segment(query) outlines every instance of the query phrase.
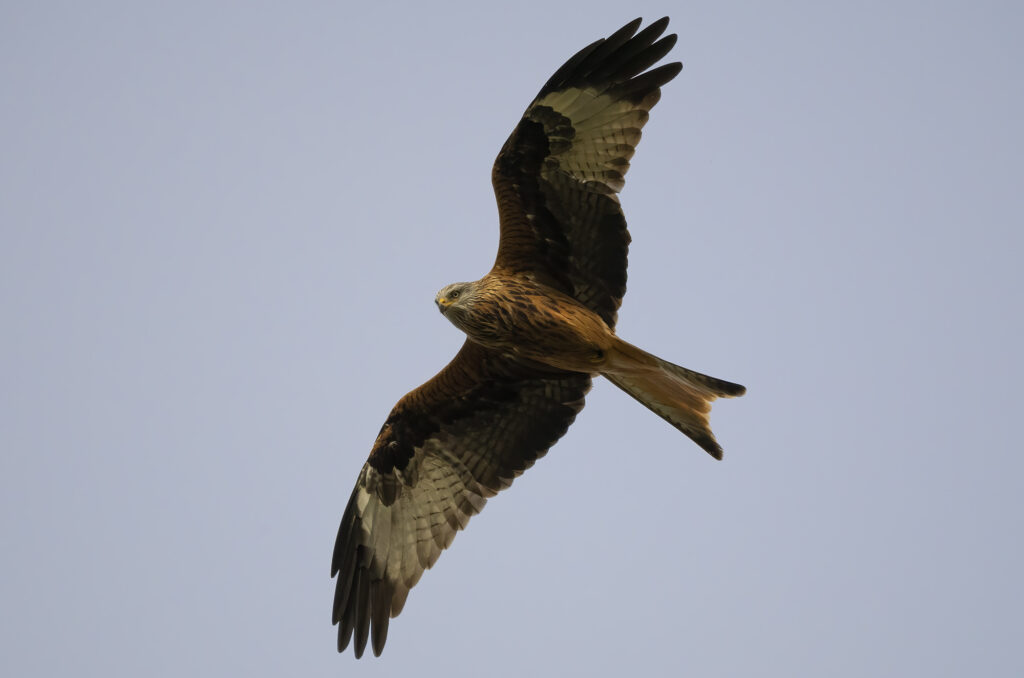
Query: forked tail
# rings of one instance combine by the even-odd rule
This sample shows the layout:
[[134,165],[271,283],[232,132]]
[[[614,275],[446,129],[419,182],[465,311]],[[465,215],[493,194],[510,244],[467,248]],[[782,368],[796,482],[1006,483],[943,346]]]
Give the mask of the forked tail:
[[611,382],[685,434],[716,459],[722,459],[723,453],[711,430],[708,415],[715,398],[742,396],[746,390],[744,386],[698,373],[661,359],[617,338],[602,372]]

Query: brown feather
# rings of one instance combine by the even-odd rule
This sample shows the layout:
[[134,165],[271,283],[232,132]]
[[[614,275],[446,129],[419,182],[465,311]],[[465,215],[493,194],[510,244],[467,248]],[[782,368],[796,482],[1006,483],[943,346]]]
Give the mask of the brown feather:
[[590,375],[530,368],[468,341],[453,361],[439,374],[401,400],[389,416],[360,475],[339,528],[331,573],[338,576],[333,619],[339,626],[338,650],[344,650],[354,636],[357,657],[362,654],[371,635],[374,654],[380,654],[385,642],[389,617],[396,616],[404,605],[409,591],[472,517],[482,509],[487,498],[506,487],[563,435],[582,406],[591,382]]
[[345,509],[335,544],[331,572],[337,579],[332,619],[338,626],[339,652],[354,640],[354,655],[361,657],[369,640],[376,656],[384,649],[390,619],[401,612],[411,589],[486,502],[539,459],[564,434],[582,407],[593,375],[602,373],[719,458],[722,452],[708,426],[707,414],[715,397],[742,394],[744,388],[672,365],[619,340],[614,334],[617,311],[626,289],[626,262],[630,238],[618,199],[649,112],[660,98],[660,87],[678,74],[682,64],[672,63],[651,69],[675,44],[675,35],[661,37],[669,22],[665,17],[637,33],[639,19],[574,54],[543,86],[498,154],[491,172],[501,225],[497,257],[492,272],[477,282],[449,285],[437,296],[438,307],[469,337],[453,360],[436,376],[398,401],[382,426]]
[[600,373],[611,382],[685,434],[716,459],[722,459],[723,451],[711,431],[709,417],[712,402],[719,397],[734,397],[743,395],[746,390],[743,386],[698,373],[668,362],[617,338]]
[[666,17],[634,35],[641,22],[637,20],[573,57],[545,84],[498,155],[491,173],[502,227],[494,273],[527,275],[577,299],[613,327],[626,287],[626,270],[629,236],[617,197],[650,109],[658,100],[659,88],[677,74],[682,65],[675,63],[641,74],[668,52],[675,40],[674,34],[655,42],[669,24]]

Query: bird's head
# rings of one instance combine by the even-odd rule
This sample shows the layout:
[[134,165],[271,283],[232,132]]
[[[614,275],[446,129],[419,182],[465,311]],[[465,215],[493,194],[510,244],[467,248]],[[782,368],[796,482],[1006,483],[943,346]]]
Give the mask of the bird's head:
[[442,314],[447,314],[450,310],[454,309],[458,310],[466,307],[470,302],[470,298],[474,288],[472,283],[463,282],[446,285],[438,292],[435,298],[435,302]]

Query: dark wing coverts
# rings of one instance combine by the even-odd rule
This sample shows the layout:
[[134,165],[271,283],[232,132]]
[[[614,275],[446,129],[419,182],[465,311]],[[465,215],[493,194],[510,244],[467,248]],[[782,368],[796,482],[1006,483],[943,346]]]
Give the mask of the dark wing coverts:
[[452,362],[432,379],[400,400],[386,421],[361,472],[342,519],[332,563],[332,576],[339,573],[332,620],[339,625],[338,648],[344,651],[354,632],[356,656],[363,654],[371,624],[374,653],[379,655],[385,642],[389,618],[400,613],[408,593],[426,568],[430,568],[472,516],[482,509],[487,498],[505,488],[563,435],[583,405],[592,381],[587,374],[557,372],[544,375],[518,365],[468,340]]
[[[345,650],[354,635],[356,657],[361,656],[369,638],[378,656],[385,643],[389,619],[401,611],[409,591],[489,497],[506,487],[563,435],[583,405],[592,380],[585,374],[535,370],[467,341],[452,362],[430,381],[403,397],[389,415],[361,472],[343,516],[333,556],[332,576],[338,575],[332,621],[339,625],[338,650]],[[669,64],[640,75],[672,49],[674,34],[658,40],[668,23],[666,17],[635,35],[640,19],[574,55],[543,87],[498,155],[492,174],[502,226],[495,270],[531,275],[575,297],[613,325],[625,288],[629,236],[617,197],[650,108],[658,101],[661,86],[680,72],[681,64]]]
[[543,87],[500,152],[491,171],[501,219],[501,235],[495,270],[533,274],[536,278],[572,296],[597,313],[613,328],[626,286],[627,251],[630,238],[616,193],[620,191],[650,110],[660,99],[660,87],[676,76],[682,67],[678,61],[641,73],[665,56],[676,42],[674,33],[659,39],[669,21],[664,17],[633,36],[642,20],[633,21],[608,38],[589,45],[564,64]]

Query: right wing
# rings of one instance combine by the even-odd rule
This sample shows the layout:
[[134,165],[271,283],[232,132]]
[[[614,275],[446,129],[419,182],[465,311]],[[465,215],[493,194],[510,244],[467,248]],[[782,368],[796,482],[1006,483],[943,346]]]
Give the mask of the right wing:
[[356,657],[361,656],[371,631],[374,654],[379,655],[385,643],[389,619],[399,614],[412,587],[490,496],[505,488],[564,434],[584,404],[591,382],[589,375],[556,371],[542,372],[519,365],[468,340],[451,363],[432,379],[400,400],[385,422],[357,482],[342,519],[333,555],[332,576],[338,575],[332,622],[339,624],[338,649],[344,651],[354,634]]

